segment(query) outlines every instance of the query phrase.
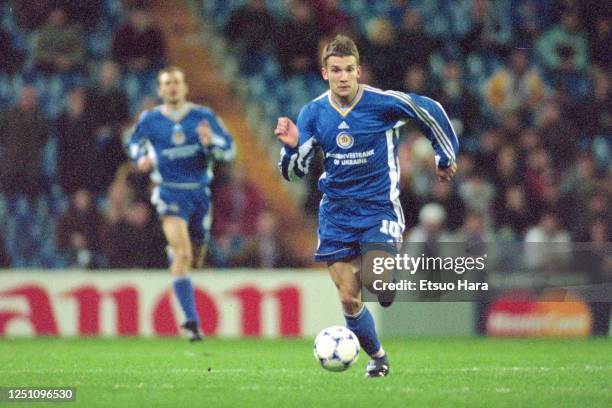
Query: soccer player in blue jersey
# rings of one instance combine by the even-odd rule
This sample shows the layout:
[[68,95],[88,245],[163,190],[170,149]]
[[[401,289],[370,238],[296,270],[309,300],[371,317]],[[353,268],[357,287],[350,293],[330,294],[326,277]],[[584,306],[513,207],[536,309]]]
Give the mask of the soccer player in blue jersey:
[[372,316],[361,300],[359,266],[369,244],[387,243],[396,248],[401,241],[404,228],[404,217],[399,201],[399,166],[397,156],[399,127],[411,120],[417,123],[431,142],[435,152],[436,172],[439,181],[450,181],[456,172],[457,137],[446,114],[440,104],[424,96],[381,90],[357,82],[360,76],[359,54],[354,42],[348,37],[339,35],[325,47],[322,57],[322,76],[329,84],[329,90],[303,107],[295,125],[288,117],[279,118],[275,134],[284,145],[279,165],[283,177],[290,181],[300,178],[308,173],[309,165],[317,149],[321,149],[324,156],[324,172],[319,180],[319,188],[323,193],[319,214],[319,244],[314,260],[327,262],[331,277],[337,287],[347,325],[358,337],[361,345],[371,358],[366,367],[366,375],[370,377],[386,376],[389,371],[388,358],[378,338]]
[[153,193],[152,202],[156,206],[169,247],[174,292],[187,319],[182,326],[188,332],[191,341],[203,340],[196,308],[192,284],[188,274],[192,267],[202,267],[211,223],[211,209],[209,185],[213,177],[212,168],[215,161],[230,162],[235,156],[235,147],[231,136],[211,109],[187,101],[188,88],[183,71],[175,66],[160,70],[158,77],[158,95],[163,100],[163,104],[142,114],[129,141],[129,154],[141,172],[155,171],[152,177],[158,184]]

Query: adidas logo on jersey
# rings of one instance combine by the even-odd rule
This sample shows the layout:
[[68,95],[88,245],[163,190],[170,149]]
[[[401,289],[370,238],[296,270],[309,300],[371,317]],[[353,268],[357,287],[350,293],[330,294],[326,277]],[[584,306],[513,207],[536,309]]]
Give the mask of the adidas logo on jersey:
[[342,122],[338,127],[338,129],[349,129],[349,125],[344,121],[342,121]]

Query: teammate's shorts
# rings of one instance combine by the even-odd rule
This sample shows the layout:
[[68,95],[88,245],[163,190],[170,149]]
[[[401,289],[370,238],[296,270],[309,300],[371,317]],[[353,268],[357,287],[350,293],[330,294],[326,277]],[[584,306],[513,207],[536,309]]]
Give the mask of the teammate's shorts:
[[151,201],[156,208],[159,216],[178,216],[182,218],[187,222],[189,230],[189,234],[193,244],[200,246],[208,243],[212,218],[210,196],[210,191],[208,188],[190,189],[180,189],[167,187],[162,185],[157,187],[153,190]]
[[341,261],[350,259],[363,254],[370,249],[380,249],[390,252],[396,252],[404,231],[404,217],[399,200],[382,203],[351,199],[331,200],[324,196],[321,202],[319,213],[318,246],[314,259],[319,262]]

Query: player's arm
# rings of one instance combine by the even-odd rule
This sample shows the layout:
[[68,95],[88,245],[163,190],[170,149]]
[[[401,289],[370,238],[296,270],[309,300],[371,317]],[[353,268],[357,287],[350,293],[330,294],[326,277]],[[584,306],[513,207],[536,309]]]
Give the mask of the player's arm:
[[459,147],[458,139],[450,121],[446,113],[440,104],[432,99],[415,94],[405,94],[400,92],[390,91],[396,98],[396,106],[400,109],[402,114],[417,122],[427,138],[429,139],[435,152],[435,157],[437,168],[437,176],[440,181],[447,181],[451,180],[457,170],[456,157]]
[[226,129],[221,120],[217,118],[214,114],[211,114],[209,118],[201,121],[196,130],[200,138],[200,142],[208,153],[212,155],[216,161],[227,163],[234,160],[236,153],[235,145],[232,137]]
[[308,174],[311,161],[315,154],[317,146],[317,142],[313,130],[312,116],[309,111],[309,105],[303,108],[298,117],[297,125],[293,123],[290,119],[285,117],[279,118],[275,131],[275,135],[284,145],[281,151],[281,157],[278,165],[281,173],[284,178],[289,181],[293,181],[303,177]]
[[141,114],[141,115],[131,134],[127,144],[127,151],[130,158],[140,171],[147,172],[152,169],[154,165],[153,160],[147,153],[146,148],[147,140],[148,140],[146,128],[146,122],[147,110]]

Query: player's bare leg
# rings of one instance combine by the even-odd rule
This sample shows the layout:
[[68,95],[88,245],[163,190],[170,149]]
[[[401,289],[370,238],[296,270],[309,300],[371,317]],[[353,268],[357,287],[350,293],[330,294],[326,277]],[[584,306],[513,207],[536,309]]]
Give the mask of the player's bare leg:
[[190,333],[190,341],[197,341],[202,340],[199,328],[199,320],[196,312],[193,287],[189,276],[188,276],[193,260],[192,246],[188,230],[188,226],[185,220],[177,216],[163,216],[161,219],[162,223],[162,227],[172,253],[171,272],[174,278],[173,286],[175,294],[181,306],[186,317],[186,322],[181,326]]
[[[362,258],[360,279],[361,278],[362,287],[366,288],[369,292],[377,296],[379,304],[384,307],[388,307],[393,303],[396,294],[396,290],[389,290],[386,286],[384,290],[376,290],[374,284],[377,280],[386,283],[394,282],[394,268],[388,268],[384,266],[392,262],[384,262],[389,258],[394,258],[392,254],[386,251],[378,249],[367,250]],[[374,270],[381,269],[381,265],[383,270],[379,273],[374,273]]]
[[352,262],[335,262],[329,265],[330,274],[333,281],[337,288],[343,310],[347,314],[353,315],[359,311],[363,305],[360,298],[360,286],[357,274],[358,270]]
[[189,273],[193,260],[192,245],[189,236],[188,227],[186,221],[177,216],[162,216],[162,227],[167,241],[172,253],[172,261],[170,270],[173,276],[184,276]]
[[386,354],[379,341],[372,316],[360,297],[360,283],[358,275],[358,268],[356,265],[360,265],[360,257],[351,262],[337,261],[328,263],[330,275],[337,288],[348,328],[352,330],[358,338],[362,347],[372,359],[368,364],[366,368],[366,376],[371,377],[375,377],[386,376],[389,371],[389,366]]

